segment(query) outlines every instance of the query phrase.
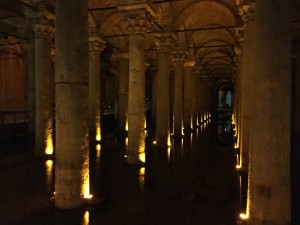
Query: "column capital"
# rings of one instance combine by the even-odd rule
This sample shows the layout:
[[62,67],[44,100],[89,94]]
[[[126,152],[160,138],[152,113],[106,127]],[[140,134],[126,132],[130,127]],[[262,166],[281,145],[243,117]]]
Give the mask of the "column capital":
[[194,67],[196,63],[197,62],[193,59],[191,58],[190,58],[186,59],[186,60],[184,64],[185,67]]
[[175,51],[171,52],[171,58],[173,66],[177,67],[178,66],[183,66],[185,62],[186,56],[187,58],[187,53],[184,51]]
[[144,35],[149,31],[151,24],[152,17],[155,16],[154,8],[148,0],[117,0],[117,7],[120,12],[124,15],[128,22],[128,30],[129,34],[142,34]]
[[154,40],[157,46],[158,46],[158,50],[162,52],[170,52],[174,45],[175,44],[176,36],[173,32],[165,32],[161,33],[156,33],[152,36],[154,36]]
[[54,36],[54,34],[55,28],[54,30],[55,23],[54,18],[48,17],[40,17],[42,18],[34,19],[32,26],[32,28],[34,32],[35,37],[38,38],[43,38],[52,40]]
[[250,21],[253,21],[255,18],[255,7],[256,5],[255,0],[236,0],[236,4],[240,15],[241,16],[244,23],[245,24]]
[[128,50],[113,50],[114,54],[116,55],[118,59],[127,59],[128,60],[129,59],[129,55]]
[[92,54],[96,55],[100,55],[100,54],[105,47],[106,46],[106,42],[99,36],[90,36],[89,39],[89,53]]

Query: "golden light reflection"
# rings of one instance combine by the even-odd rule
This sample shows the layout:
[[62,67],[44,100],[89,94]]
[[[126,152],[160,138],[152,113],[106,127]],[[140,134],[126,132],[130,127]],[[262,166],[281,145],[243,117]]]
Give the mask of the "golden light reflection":
[[241,167],[241,163],[239,154],[237,152],[236,157],[236,169],[240,169]]
[[171,141],[171,137],[169,133],[168,135],[168,139],[167,144],[169,148],[172,144]]
[[52,122],[51,120],[47,122],[46,135],[45,133],[46,137],[46,145],[45,154],[50,155],[54,154],[53,153],[53,131]]
[[96,153],[97,159],[99,159],[101,154],[101,146],[102,145],[98,144],[96,146]]
[[128,149],[128,137],[126,137],[125,142],[126,148],[126,152]]
[[96,117],[96,139],[97,141],[101,141],[101,121],[100,123],[101,119],[100,113],[98,110]]
[[142,169],[141,167],[139,171],[139,175],[138,177],[140,189],[142,194],[143,194],[144,190],[145,178],[144,174],[145,176],[145,169],[143,166]]
[[52,180],[53,168],[53,160],[47,160],[45,163],[46,170],[47,184],[50,185],[52,184]]
[[83,221],[82,225],[89,225],[89,211],[86,211],[83,217]]

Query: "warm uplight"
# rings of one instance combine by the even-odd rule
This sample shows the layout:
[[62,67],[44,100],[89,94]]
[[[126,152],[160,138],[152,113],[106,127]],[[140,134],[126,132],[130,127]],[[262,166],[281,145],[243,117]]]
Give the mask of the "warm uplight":
[[140,154],[139,152],[139,160],[143,162],[147,161],[146,160],[145,156],[145,152],[141,152]]
[[101,145],[99,144],[96,145],[96,150],[97,158],[100,158],[101,149]]
[[46,131],[46,145],[45,154],[50,155],[54,154],[53,153],[53,139],[52,134],[53,132],[52,121],[48,121]]
[[100,113],[98,110],[96,117],[96,139],[97,141],[101,141],[101,121],[100,123],[101,119]]
[[90,189],[89,174],[89,156],[87,155],[85,159],[84,164],[82,171],[82,179],[83,181],[82,186],[82,190],[81,190],[83,198],[86,199],[91,199],[93,197],[90,193]]
[[169,148],[172,144],[171,141],[171,137],[169,133],[168,137],[168,141],[167,144]]
[[125,140],[126,150],[128,150],[128,138],[127,136]]
[[50,186],[52,183],[53,165],[53,160],[47,160],[45,163],[46,170],[46,174],[47,184]]
[[146,175],[145,174],[145,168],[143,167],[141,167],[139,171],[139,175],[142,176]]
[[125,130],[128,131],[128,118],[126,121]]
[[248,219],[248,216],[244,213],[242,213],[239,215],[242,220],[244,220]]
[[89,225],[89,213],[90,212],[86,211],[83,217],[83,221],[82,225]]
[[153,140],[153,144],[156,145],[157,143],[156,139],[154,142]]

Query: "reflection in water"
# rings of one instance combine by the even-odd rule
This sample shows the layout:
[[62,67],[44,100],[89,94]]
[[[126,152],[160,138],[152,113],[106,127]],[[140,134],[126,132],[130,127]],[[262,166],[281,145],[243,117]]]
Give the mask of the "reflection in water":
[[143,196],[144,192],[145,180],[145,169],[143,166],[141,169],[140,167],[138,179],[139,181],[139,185],[142,196]]
[[46,172],[46,177],[49,194],[50,193],[52,192],[53,181],[52,177],[53,179],[53,160],[48,160],[45,162]]
[[89,211],[86,211],[84,214],[82,222],[82,225],[89,225]]

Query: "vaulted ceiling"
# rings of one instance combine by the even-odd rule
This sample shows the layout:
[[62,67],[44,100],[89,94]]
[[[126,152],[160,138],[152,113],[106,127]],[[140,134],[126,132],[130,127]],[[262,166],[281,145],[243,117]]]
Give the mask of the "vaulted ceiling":
[[[197,66],[205,76],[213,78],[224,78],[233,79],[235,68],[234,59],[235,55],[234,46],[238,43],[239,39],[237,28],[242,27],[242,21],[236,3],[242,0],[149,0],[156,14],[153,19],[151,28],[147,37],[147,57],[149,61],[155,62],[157,56],[155,42],[152,33],[170,31],[176,35],[176,45],[186,49],[189,53],[189,57],[196,59]],[[128,44],[128,36],[126,19],[118,9],[118,0],[89,0],[89,27],[98,30],[106,42],[111,54],[116,50],[123,50],[127,48]],[[20,38],[28,35],[29,31],[23,28],[29,24],[26,20],[28,10],[35,10],[36,4],[40,2],[47,2],[55,9],[54,0],[0,0],[0,38],[8,34]],[[294,20],[299,21],[299,1],[295,1]]]

